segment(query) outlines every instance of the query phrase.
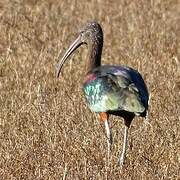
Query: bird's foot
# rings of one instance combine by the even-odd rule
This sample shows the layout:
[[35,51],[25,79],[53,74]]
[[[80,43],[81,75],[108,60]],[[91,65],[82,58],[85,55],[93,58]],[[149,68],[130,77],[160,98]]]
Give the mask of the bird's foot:
[[[112,140],[110,140],[109,138],[107,138],[107,159],[108,159],[108,162],[109,162],[110,158],[111,149],[112,149]],[[108,163],[109,164],[109,163]]]
[[120,157],[120,159],[118,161],[118,165],[121,169],[123,167],[124,163],[124,157]]
[[122,153],[118,161],[118,166],[120,166],[122,168],[125,163],[125,155],[122,151]]

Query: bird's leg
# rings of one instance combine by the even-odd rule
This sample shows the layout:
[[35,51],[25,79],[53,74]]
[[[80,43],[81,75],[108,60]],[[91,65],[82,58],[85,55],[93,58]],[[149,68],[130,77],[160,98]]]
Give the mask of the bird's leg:
[[123,167],[121,166],[123,166],[126,155],[127,146],[128,142],[128,133],[129,127],[125,125],[124,133],[123,146],[121,155],[119,159],[119,163],[118,161],[119,166]]
[[104,121],[105,125],[106,132],[107,138],[108,152],[108,162],[109,160],[110,153],[112,141],[112,134],[110,129],[109,126],[108,122],[109,116],[106,112],[101,112],[100,114],[99,112],[99,117],[101,121]]
[[126,153],[128,142],[128,131],[132,120],[129,120],[125,119],[125,124],[124,133],[123,146],[121,155],[119,159],[119,163],[118,161],[119,166],[121,166],[122,167],[124,163],[126,157]]
[[111,131],[109,127],[108,120],[106,120],[104,121],[105,125],[105,126],[107,138],[108,149],[110,150],[111,149],[112,139],[112,135]]

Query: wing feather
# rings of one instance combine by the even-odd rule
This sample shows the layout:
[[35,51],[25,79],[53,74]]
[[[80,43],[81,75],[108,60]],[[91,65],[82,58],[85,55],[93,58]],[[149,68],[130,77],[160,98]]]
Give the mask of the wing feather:
[[96,69],[92,72],[95,78],[91,81],[87,83],[84,83],[84,88],[83,86],[85,96],[90,106],[90,109],[95,112],[103,112],[112,111],[123,110],[136,113],[140,113],[144,112],[145,108],[146,108],[141,97],[141,93],[139,88],[136,85],[131,76],[132,75],[128,73],[128,70],[120,66],[119,70],[118,70],[112,66],[102,68],[102,67]]

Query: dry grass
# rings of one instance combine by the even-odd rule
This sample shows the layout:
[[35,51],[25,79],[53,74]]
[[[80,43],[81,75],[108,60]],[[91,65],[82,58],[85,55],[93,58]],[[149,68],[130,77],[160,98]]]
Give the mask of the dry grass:
[[[0,2],[0,126],[0,179],[63,179],[110,179],[180,179],[180,128],[179,124],[180,116],[180,6],[179,0],[150,0],[133,0],[111,1],[95,0],[88,1],[78,0],[5,0]],[[102,60],[104,64],[126,64],[137,69],[142,73],[151,93],[149,124],[144,122],[142,118],[137,118],[132,122],[127,161],[123,170],[116,166],[119,150],[121,150],[123,129],[123,120],[111,116],[111,124],[114,142],[111,157],[110,165],[106,167],[106,143],[103,124],[99,123],[94,113],[90,112],[84,100],[81,88],[86,60],[87,48],[81,48],[65,66],[61,78],[56,80],[55,73],[55,68],[58,56],[63,54],[65,50],[74,39],[78,28],[82,26],[86,21],[95,19],[102,24],[105,35],[105,43]]]

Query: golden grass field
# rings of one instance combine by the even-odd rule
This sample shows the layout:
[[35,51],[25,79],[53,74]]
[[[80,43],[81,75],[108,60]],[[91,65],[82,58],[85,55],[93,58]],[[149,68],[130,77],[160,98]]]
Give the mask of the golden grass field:
[[[0,179],[8,180],[13,179],[36,180],[57,179],[69,180],[80,179],[93,179],[101,180],[108,179],[157,180],[180,179],[180,53],[180,1],[176,0],[113,0],[106,1],[100,0],[38,0],[0,0],[0,7]],[[130,129],[128,153],[125,166],[121,170],[117,165],[118,156],[121,151],[124,126],[122,118],[110,116],[110,122],[113,134],[113,145],[109,165],[107,165],[107,147],[104,127],[103,123],[99,122],[97,116],[88,109],[81,90],[85,72],[87,50],[86,46],[80,48],[65,65],[60,78],[56,79],[56,67],[59,55],[61,57],[70,44],[76,37],[78,31],[88,20],[96,20],[102,25],[104,32],[104,46],[102,58],[102,64],[121,64],[130,66],[138,70],[143,76],[151,94],[149,121],[145,122],[143,118],[135,118]]]

